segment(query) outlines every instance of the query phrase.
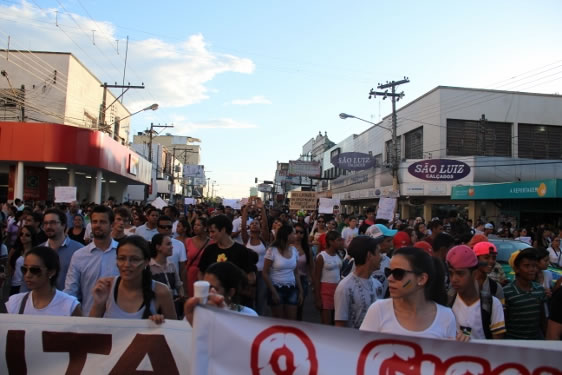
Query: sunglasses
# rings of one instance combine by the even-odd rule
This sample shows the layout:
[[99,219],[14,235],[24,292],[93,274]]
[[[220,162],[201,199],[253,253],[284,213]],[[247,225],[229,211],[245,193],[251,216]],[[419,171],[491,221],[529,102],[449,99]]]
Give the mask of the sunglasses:
[[171,225],[159,225],[159,228],[164,229],[171,229],[174,227]]
[[41,268],[39,267],[31,267],[21,266],[20,269],[23,275],[25,275],[28,271],[33,275],[40,275],[41,273]]
[[397,268],[392,269],[388,268],[385,268],[385,276],[388,278],[391,274],[395,280],[400,281],[405,277],[406,273],[415,273],[414,271]]

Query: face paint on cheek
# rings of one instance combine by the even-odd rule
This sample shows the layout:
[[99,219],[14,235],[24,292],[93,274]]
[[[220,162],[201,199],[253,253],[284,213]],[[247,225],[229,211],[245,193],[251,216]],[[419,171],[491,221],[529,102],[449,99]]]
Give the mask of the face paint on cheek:
[[403,288],[407,288],[411,286],[411,280],[408,280],[407,282],[403,284]]

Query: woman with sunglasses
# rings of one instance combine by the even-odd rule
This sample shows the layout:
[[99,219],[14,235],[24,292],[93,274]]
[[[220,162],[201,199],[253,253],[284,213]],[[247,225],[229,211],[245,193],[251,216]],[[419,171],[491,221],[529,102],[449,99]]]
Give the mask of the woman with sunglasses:
[[14,247],[10,253],[8,262],[9,262],[12,278],[10,293],[10,295],[28,291],[27,287],[23,281],[23,276],[21,272],[21,267],[24,262],[24,257],[26,253],[39,244],[37,233],[35,229],[32,225],[25,225],[20,230]]
[[25,283],[29,292],[20,293],[11,296],[6,304],[7,312],[13,314],[46,315],[69,316],[82,316],[82,314],[79,301],[74,297],[56,289],[55,285],[60,269],[60,265],[58,255],[55,251],[47,247],[34,247],[26,253],[21,269]]
[[162,323],[165,319],[177,319],[175,308],[171,293],[167,286],[159,282],[152,280],[152,275],[149,267],[150,255],[150,250],[148,242],[140,236],[134,235],[122,239],[117,248],[117,265],[119,272],[119,276],[102,278],[98,280],[92,291],[94,303],[89,315],[91,317],[99,317],[123,319],[149,319],[158,324]]
[[456,321],[451,309],[444,306],[447,300],[444,284],[444,271],[439,259],[432,257],[421,249],[410,247],[405,247],[396,251],[390,262],[390,267],[385,270],[389,284],[390,298],[376,301],[369,308],[360,329],[367,331],[398,334],[418,337],[456,339]]

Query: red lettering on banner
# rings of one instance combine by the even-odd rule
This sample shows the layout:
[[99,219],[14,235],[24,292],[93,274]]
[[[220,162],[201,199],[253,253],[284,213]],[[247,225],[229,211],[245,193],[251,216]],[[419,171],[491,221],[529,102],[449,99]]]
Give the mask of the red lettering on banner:
[[[141,334],[137,334],[131,343],[122,355],[117,363],[111,371],[109,375],[128,374],[151,374],[149,373],[172,375],[179,374],[178,368],[172,353],[164,335]],[[144,371],[136,371],[139,365],[146,355],[148,355],[153,370],[152,372]]]
[[9,374],[27,374],[27,369],[25,355],[25,330],[8,330],[6,341],[6,349],[5,354],[6,358],[6,362]]
[[109,355],[112,347],[112,334],[106,334],[81,333],[67,332],[55,332],[43,331],[42,336],[43,348],[44,352],[69,352],[69,362],[66,373],[68,375],[80,374],[85,366],[88,353],[95,354]]
[[[515,363],[505,363],[493,369],[488,361],[481,358],[463,355],[451,357],[444,361],[432,354],[424,354],[420,345],[407,341],[386,339],[384,340],[376,340],[369,343],[362,349],[359,355],[356,372],[359,375],[378,373],[390,375],[402,374],[407,375],[418,375],[427,373],[446,374],[463,374],[470,375],[489,374],[496,375],[516,373],[523,375],[530,375],[530,371],[522,365]],[[548,367],[541,367],[533,371],[533,375],[546,374],[562,374],[559,370]]]
[[[273,326],[266,329],[257,335],[252,343],[250,364],[253,375],[258,375],[268,364],[275,375],[292,375],[298,368],[300,373],[307,373],[310,375],[318,375],[318,361],[314,345],[311,340],[304,331],[294,327],[282,326]],[[260,361],[260,350],[265,354],[264,360]],[[309,366],[308,372],[300,370],[305,365]],[[281,359],[284,358],[283,366],[281,366]],[[302,358],[304,353],[306,357]]]

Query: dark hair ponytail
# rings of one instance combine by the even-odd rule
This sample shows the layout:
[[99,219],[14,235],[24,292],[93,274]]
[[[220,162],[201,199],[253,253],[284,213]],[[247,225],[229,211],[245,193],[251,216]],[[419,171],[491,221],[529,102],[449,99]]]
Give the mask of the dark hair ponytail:
[[153,313],[151,310],[150,306],[153,298],[155,297],[154,292],[152,289],[152,274],[148,265],[142,272],[142,285],[143,299],[144,309],[142,319],[148,319]]

